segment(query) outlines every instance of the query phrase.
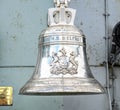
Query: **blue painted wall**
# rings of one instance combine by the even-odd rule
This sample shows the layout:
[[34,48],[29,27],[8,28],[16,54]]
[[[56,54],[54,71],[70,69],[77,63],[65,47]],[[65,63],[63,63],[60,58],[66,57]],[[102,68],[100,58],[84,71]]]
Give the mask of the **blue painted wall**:
[[[107,96],[106,94],[102,95],[84,96],[24,96],[18,95],[19,90],[31,76],[34,70],[34,67],[36,63],[37,57],[38,41],[38,37],[43,29],[47,28],[47,11],[49,7],[54,7],[53,0],[0,0],[0,86],[11,86],[14,88],[13,95],[13,106],[0,106],[0,110],[109,110]],[[106,80],[105,79],[106,76],[105,67],[100,65],[105,61],[105,42],[104,38],[105,34],[105,22],[103,14],[104,12],[104,0],[71,0],[70,7],[77,9],[77,13],[75,21],[75,25],[80,29],[82,29],[87,39],[87,48],[88,60],[92,71],[96,79],[105,87]],[[110,36],[114,25],[120,20],[120,0],[108,0],[109,11],[110,15],[109,20],[109,31]],[[115,74],[117,74],[116,86],[120,87],[119,86],[120,83],[119,68],[116,68]],[[116,88],[116,99],[119,107],[120,101],[119,92],[120,88]]]

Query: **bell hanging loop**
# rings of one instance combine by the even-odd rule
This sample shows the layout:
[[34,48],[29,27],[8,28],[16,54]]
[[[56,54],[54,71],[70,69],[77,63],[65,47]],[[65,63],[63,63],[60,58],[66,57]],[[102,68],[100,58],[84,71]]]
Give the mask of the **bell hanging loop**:
[[54,0],[55,7],[60,7],[65,6],[63,7],[68,7],[68,2],[69,4],[70,0]]
[[48,28],[44,31],[41,34],[39,40],[38,57],[36,66],[34,72],[32,76],[27,82],[20,90],[20,94],[27,95],[66,95],[87,94],[99,94],[104,93],[104,89],[101,85],[94,77],[91,72],[90,68],[88,64],[86,50],[86,43],[84,34],[79,29],[78,30],[74,24],[74,22],[76,10],[71,8],[68,8],[68,4],[71,0],[54,0],[55,6],[55,8],[50,8],[48,11]]

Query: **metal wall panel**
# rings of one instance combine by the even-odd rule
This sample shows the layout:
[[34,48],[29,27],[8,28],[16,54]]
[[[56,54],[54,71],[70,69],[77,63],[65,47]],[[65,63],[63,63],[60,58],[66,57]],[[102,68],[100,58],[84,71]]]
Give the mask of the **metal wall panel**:
[[109,0],[108,5],[108,13],[110,14],[109,19],[109,29],[110,37],[112,32],[114,26],[115,26],[116,23],[120,21],[120,0]]
[[[58,110],[109,110],[107,95],[106,94],[102,95],[86,96],[56,96],[52,97],[38,96],[24,96],[18,95],[19,90],[28,79],[29,79],[33,72],[34,68],[33,68],[36,63],[38,42],[38,37],[42,30],[47,27],[47,11],[49,7],[53,7],[53,0],[0,0],[0,86],[13,86],[14,90],[13,99],[13,106],[5,107],[0,107],[0,110]],[[77,9],[77,13],[75,21],[76,26],[83,31],[86,36],[87,42],[87,48],[88,60],[95,78],[105,87],[106,79],[105,80],[106,74],[105,67],[103,67],[103,63],[105,60],[105,38],[104,40],[105,32],[105,22],[103,14],[104,12],[104,0],[71,0],[70,7]],[[119,14],[120,6],[120,0],[108,0],[108,9],[110,14],[109,19],[109,36],[111,36],[112,31],[113,27],[120,19],[120,12]],[[120,90],[119,86],[120,82],[119,68],[115,69],[117,75],[116,84],[116,99],[118,106],[118,110],[119,110],[120,102],[119,92]]]
[[53,3],[50,3],[53,1],[47,0],[43,1],[37,0],[36,1],[30,0],[0,0],[0,51],[1,49],[0,56],[0,65],[3,66],[9,66],[14,65],[12,66],[21,65],[35,65],[37,56],[38,38],[39,35],[41,31],[47,27],[47,12],[48,8],[52,6],[53,8]]

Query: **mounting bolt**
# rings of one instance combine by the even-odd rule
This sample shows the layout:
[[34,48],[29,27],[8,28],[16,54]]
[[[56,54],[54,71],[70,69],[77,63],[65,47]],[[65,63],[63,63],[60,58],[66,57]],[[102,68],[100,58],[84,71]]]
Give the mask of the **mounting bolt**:
[[103,13],[103,16],[110,16],[110,14],[108,13]]

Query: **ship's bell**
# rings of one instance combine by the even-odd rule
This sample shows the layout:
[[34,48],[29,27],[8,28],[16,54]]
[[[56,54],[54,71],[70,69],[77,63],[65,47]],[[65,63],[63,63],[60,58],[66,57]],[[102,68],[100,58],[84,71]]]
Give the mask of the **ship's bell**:
[[34,73],[28,82],[21,88],[20,93],[20,94],[29,95],[65,95],[86,94],[100,94],[104,92],[103,88],[100,84],[93,76],[89,67],[86,54],[86,46],[85,37],[81,30],[78,30],[74,25],[74,21],[76,10],[71,8],[68,8],[68,2],[71,0],[54,0],[55,4],[55,8],[50,8],[48,11],[48,28],[42,32],[39,38],[39,47],[37,63]]

